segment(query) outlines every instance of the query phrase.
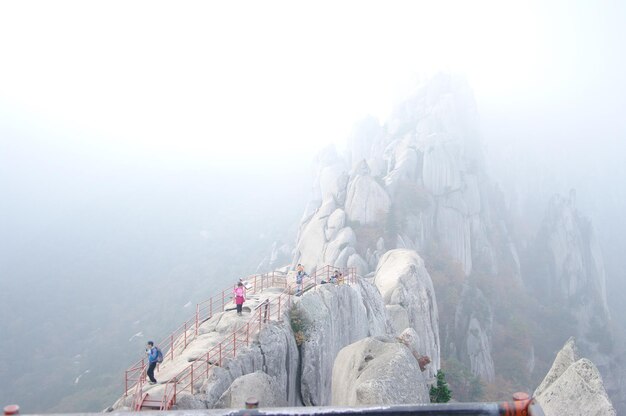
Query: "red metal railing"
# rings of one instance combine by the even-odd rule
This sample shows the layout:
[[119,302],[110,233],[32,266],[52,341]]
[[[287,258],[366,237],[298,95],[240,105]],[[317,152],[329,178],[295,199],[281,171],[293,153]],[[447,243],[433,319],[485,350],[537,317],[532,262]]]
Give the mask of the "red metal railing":
[[[196,388],[209,374],[209,370],[214,366],[223,366],[224,360],[235,358],[238,351],[250,345],[251,339],[256,334],[269,322],[273,320],[281,321],[284,315],[290,308],[296,285],[288,284],[285,278],[285,291],[271,300],[267,299],[258,306],[253,313],[253,317],[245,324],[228,335],[221,342],[210,349],[202,360],[196,360],[180,372],[166,384],[161,406],[161,410],[168,410],[176,401],[176,393],[188,392],[193,395]],[[329,281],[334,270],[341,270],[330,266],[326,266],[317,270],[309,276],[305,276],[302,281],[302,292],[309,290],[320,284],[322,280]],[[356,272],[355,268],[343,269],[344,275],[343,281],[337,283],[355,284],[356,280]]]
[[[211,318],[217,313],[224,312],[233,297],[234,286],[224,290],[211,298],[196,304],[196,313],[165,338],[155,345],[162,349],[164,362],[171,360],[182,352],[187,346],[198,334],[199,325]],[[286,287],[286,275],[275,271],[263,274],[252,275],[242,279],[247,285],[247,296],[256,294],[269,287]],[[125,397],[136,387],[139,382],[144,382],[146,377],[145,371],[147,367],[146,357],[143,357],[125,371],[124,392]]]

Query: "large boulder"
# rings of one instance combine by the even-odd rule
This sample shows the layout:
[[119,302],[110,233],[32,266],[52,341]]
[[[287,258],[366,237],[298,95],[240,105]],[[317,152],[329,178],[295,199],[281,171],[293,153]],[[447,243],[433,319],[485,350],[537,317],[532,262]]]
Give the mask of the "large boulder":
[[259,401],[259,407],[279,407],[287,405],[283,392],[281,392],[279,383],[274,378],[263,372],[258,371],[236,378],[227,391],[221,396],[214,408],[245,408],[246,400],[252,396]]
[[420,334],[419,343],[419,348],[422,353],[430,357],[435,369],[440,369],[440,345],[436,299],[432,281],[425,267],[422,258],[413,250],[401,249],[387,251],[381,258],[377,267],[374,282],[381,294],[385,305],[393,312],[392,317],[398,319],[391,324],[398,331],[404,331],[407,319],[410,327]]
[[359,406],[422,403],[430,403],[428,387],[417,360],[406,345],[393,340],[384,338],[366,338],[342,349],[335,360],[332,375],[333,390],[332,395],[332,405],[337,406]]

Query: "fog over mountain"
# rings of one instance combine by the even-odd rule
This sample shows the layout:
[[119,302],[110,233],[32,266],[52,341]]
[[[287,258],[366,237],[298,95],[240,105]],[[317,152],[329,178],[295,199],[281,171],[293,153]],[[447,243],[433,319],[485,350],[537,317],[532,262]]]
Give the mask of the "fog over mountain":
[[394,119],[394,109],[440,70],[462,78],[474,96],[485,172],[501,195],[523,263],[533,266],[533,249],[542,245],[536,236],[546,228],[545,218],[556,193],[567,199],[574,188],[577,213],[589,220],[603,258],[610,323],[626,331],[626,304],[621,299],[626,290],[626,197],[624,155],[626,151],[626,62],[622,53],[626,7],[619,1],[530,3],[445,1],[434,4],[350,2],[297,5],[287,2],[218,6],[192,2],[177,6],[139,2],[88,5],[78,2],[7,4],[0,5],[0,291],[0,404],[19,403],[25,412],[102,410],[122,393],[123,370],[140,354],[147,339],[160,339],[193,313],[192,306],[241,277],[255,272],[275,243],[296,246],[301,217],[309,201],[317,153],[333,144],[343,156],[363,119],[375,120],[380,127]]

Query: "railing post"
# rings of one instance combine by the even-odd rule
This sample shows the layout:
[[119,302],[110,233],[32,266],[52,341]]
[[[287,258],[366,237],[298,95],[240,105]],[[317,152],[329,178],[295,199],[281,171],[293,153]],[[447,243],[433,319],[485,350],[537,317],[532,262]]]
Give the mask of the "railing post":
[[190,383],[190,392],[193,396],[193,391],[194,389],[193,384],[194,386],[193,368],[193,362],[192,365],[190,367],[190,378],[191,376]]
[[254,278],[254,292],[256,295],[257,291],[257,275],[255,275]]
[[266,299],[264,309],[264,318],[263,322],[266,323],[268,321],[268,317],[269,301],[270,300]]
[[199,335],[198,334],[199,324],[199,304],[197,304],[196,307],[195,324],[195,336]]
[[222,364],[222,344],[220,341],[219,346],[219,365],[221,368]]

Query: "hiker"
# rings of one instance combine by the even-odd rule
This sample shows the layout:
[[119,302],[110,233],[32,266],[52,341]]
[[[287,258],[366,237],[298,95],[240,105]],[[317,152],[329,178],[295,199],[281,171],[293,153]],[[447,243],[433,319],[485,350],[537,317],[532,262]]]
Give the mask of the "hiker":
[[304,272],[304,267],[300,264],[298,264],[296,268],[296,281],[297,287],[295,296],[301,296],[302,292],[302,284],[303,278],[307,275],[305,271]]
[[149,365],[147,371],[147,375],[149,379],[149,384],[156,384],[157,382],[154,376],[154,371],[158,362],[159,356],[159,351],[157,347],[155,347],[153,341],[148,341],[146,351],[146,353],[148,356]]
[[341,275],[339,271],[337,270],[335,270],[333,274],[330,278],[330,283],[337,284],[337,280]]
[[245,300],[245,288],[242,282],[240,281],[239,281],[236,288],[234,289],[235,301],[237,309],[237,313],[240,317],[242,314],[242,310],[243,304]]

